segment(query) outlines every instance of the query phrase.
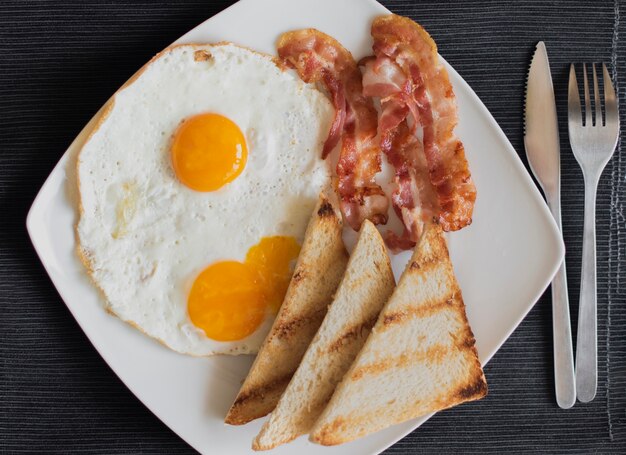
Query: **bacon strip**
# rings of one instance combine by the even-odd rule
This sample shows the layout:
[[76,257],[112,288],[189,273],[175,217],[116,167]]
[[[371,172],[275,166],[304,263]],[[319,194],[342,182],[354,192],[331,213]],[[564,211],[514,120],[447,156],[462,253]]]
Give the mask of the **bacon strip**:
[[[404,231],[400,236],[389,230],[386,235],[386,243],[394,252],[413,248],[421,235],[424,224],[428,219],[433,219],[439,211],[437,197],[433,192],[421,142],[414,134],[419,114],[416,101],[412,97],[413,86],[400,66],[384,55],[376,57],[368,57],[359,62],[365,67],[363,77],[363,93],[367,96],[380,98],[381,108],[378,126],[381,148],[387,156],[389,163],[395,168],[395,181],[396,187],[392,195],[392,202],[395,212],[404,224]],[[410,113],[413,118],[413,126],[409,129],[407,119]]]
[[395,169],[395,178],[396,188],[392,195],[392,201],[395,212],[404,223],[404,231],[400,237],[391,231],[387,232],[386,243],[394,252],[413,248],[421,235],[426,221],[433,219],[434,215],[438,212],[437,199],[429,179],[429,173],[421,143],[407,124],[405,119],[394,128],[393,138],[386,153],[388,160]]
[[[419,123],[422,128],[423,153],[427,164],[428,174],[437,203],[422,207],[422,214],[431,209],[436,211],[438,220],[444,230],[448,231],[460,229],[470,224],[476,195],[462,144],[453,131],[457,122],[457,112],[454,94],[445,68],[439,61],[435,43],[425,30],[410,19],[395,15],[389,15],[374,19],[371,32],[374,42],[375,60],[367,60],[365,64],[364,91],[365,95],[381,97],[382,112],[379,128],[381,135],[381,146],[388,156],[393,149],[411,147],[419,154],[410,136],[398,131],[400,125],[411,117],[414,126]],[[393,201],[396,212],[408,209],[416,212],[416,206],[405,198],[395,197]],[[419,214],[413,213],[413,224],[407,224],[407,219],[403,218],[407,230],[413,237],[419,230],[414,228],[414,221]],[[396,182],[399,186],[399,193],[404,194],[408,191],[402,188],[402,181],[396,168]],[[421,197],[422,203],[428,203],[428,197]],[[419,193],[420,189],[415,187],[412,192]]]
[[342,144],[337,169],[338,182],[337,187],[340,199],[340,206],[345,219],[353,229],[358,230],[364,219],[368,219],[377,224],[385,224],[387,220],[388,201],[381,187],[375,183],[375,175],[381,170],[381,158],[380,149],[377,139],[377,113],[371,99],[363,95],[362,77],[359,69],[351,54],[339,43],[331,37],[313,29],[305,29],[285,33],[278,40],[277,48],[279,56],[290,66],[294,68],[305,82],[312,83],[321,82],[330,93],[335,109],[335,117],[323,149],[322,158],[326,158],[329,153],[342,138]]

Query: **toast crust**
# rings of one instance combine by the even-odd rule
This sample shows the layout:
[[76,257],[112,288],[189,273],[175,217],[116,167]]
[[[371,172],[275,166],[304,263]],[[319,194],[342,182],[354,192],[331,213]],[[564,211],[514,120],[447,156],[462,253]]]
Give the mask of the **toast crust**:
[[475,339],[468,322],[462,295],[454,274],[443,232],[438,224],[428,224],[393,294],[383,309],[365,345],[335,391],[328,405],[312,429],[309,440],[324,445],[334,445],[347,442],[404,421],[484,397],[487,393],[487,385],[475,346]]
[[305,352],[321,323],[345,270],[348,259],[348,254],[342,241],[342,217],[326,196],[321,196],[308,226],[292,279],[287,290],[285,298],[271,329],[263,343],[255,360],[238,394],[225,419],[225,423],[233,425],[242,425],[271,412],[274,408],[298,366]]

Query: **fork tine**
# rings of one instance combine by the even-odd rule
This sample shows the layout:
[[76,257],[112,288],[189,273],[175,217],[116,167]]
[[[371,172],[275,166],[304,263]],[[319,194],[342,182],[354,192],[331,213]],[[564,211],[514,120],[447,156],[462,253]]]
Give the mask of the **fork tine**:
[[568,92],[568,119],[570,123],[576,125],[582,125],[582,117],[580,99],[579,95],[579,91],[574,64],[570,64],[570,68]]
[[602,117],[602,112],[600,100],[598,80],[596,70],[595,63],[592,63],[592,68],[594,88],[594,116],[595,126],[603,126]]
[[610,75],[605,64],[602,64],[603,70],[604,87],[605,107],[605,125],[609,126],[610,123],[617,125],[619,117],[616,96]]
[[585,126],[592,126],[592,115],[590,97],[589,87],[588,80],[586,63],[583,63],[584,88],[585,110]]

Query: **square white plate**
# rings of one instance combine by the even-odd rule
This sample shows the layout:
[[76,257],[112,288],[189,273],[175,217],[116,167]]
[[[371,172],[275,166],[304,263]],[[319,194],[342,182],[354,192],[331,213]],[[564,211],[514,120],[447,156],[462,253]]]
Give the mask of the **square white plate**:
[[[251,441],[260,428],[262,420],[240,427],[225,426],[222,420],[252,362],[252,356],[193,358],[174,353],[105,312],[100,295],[91,284],[75,253],[74,226],[77,220],[74,171],[76,155],[94,124],[93,118],[67,150],[41,189],[28,215],[27,227],[37,253],[64,301],[99,353],[134,394],[169,427],[201,453],[249,454]],[[473,225],[449,236],[449,246],[482,362],[487,362],[521,321],[548,285],[564,255],[562,240],[542,198],[506,137],[474,92],[452,68],[447,67],[458,100],[460,121],[456,131],[464,143],[478,194]],[[294,28],[315,27],[337,38],[358,58],[371,53],[369,27],[373,17],[389,12],[373,0],[326,0],[306,1],[284,0],[243,0],[185,34],[178,42],[213,42],[227,40],[267,53],[274,53],[274,43],[280,33]],[[385,430],[355,442],[332,448],[325,448],[309,443],[304,437],[275,450],[276,454],[296,451],[300,454],[376,453],[391,445],[425,421],[424,417]],[[407,254],[394,258],[394,271],[400,272],[406,262]]]

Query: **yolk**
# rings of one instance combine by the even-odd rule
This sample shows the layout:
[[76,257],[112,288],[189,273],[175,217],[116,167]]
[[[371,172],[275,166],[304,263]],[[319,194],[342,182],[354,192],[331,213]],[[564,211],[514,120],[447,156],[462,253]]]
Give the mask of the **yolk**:
[[175,133],[171,149],[171,157],[174,170],[179,180],[188,187],[197,191],[215,191],[236,178],[244,169],[247,158],[247,148],[244,135],[236,124],[229,119],[218,114],[206,113],[193,116],[183,121]]
[[194,325],[202,329],[208,337],[220,341],[230,341],[244,338],[253,332],[261,323],[264,319],[266,314],[266,304],[258,276],[255,271],[244,264],[234,261],[225,261],[213,264],[207,268],[196,278],[188,298],[188,309],[189,315]]
[[283,300],[293,272],[292,265],[299,253],[300,247],[295,239],[291,237],[276,236],[263,238],[259,243],[249,249],[244,263],[233,261],[218,262],[209,266],[196,278],[188,298],[188,313],[193,324],[204,331],[208,338],[220,341],[230,341],[242,339],[254,332],[264,320],[268,312],[276,314]]
[[296,240],[292,237],[277,236],[263,238],[260,243],[250,248],[246,257],[246,263],[256,269],[260,276],[268,306],[274,314],[278,312],[283,300],[293,273],[292,264],[297,257],[300,251],[300,247]]

